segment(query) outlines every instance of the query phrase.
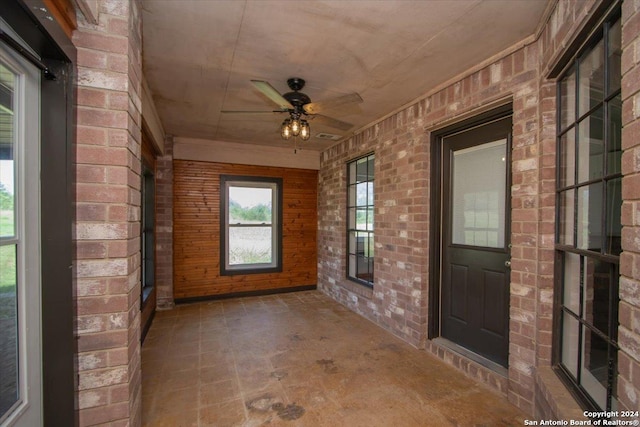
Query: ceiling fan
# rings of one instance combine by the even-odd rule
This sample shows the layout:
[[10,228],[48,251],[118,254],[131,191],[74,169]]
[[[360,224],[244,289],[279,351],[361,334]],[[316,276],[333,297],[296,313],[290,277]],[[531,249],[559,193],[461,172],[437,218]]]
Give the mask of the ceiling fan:
[[[281,95],[271,84],[265,81],[257,80],[251,80],[252,84],[279,107],[279,110],[265,111],[233,111],[223,110],[222,113],[289,113],[290,118],[286,119],[282,126],[282,135],[286,140],[291,135],[285,136],[286,128],[288,125],[291,132],[291,122],[295,125],[305,124],[307,119],[312,119],[327,126],[341,130],[346,131],[352,128],[353,124],[342,121],[322,114],[324,111],[349,105],[363,102],[362,98],[356,93],[349,94],[328,100],[317,102],[312,102],[308,95],[300,91],[305,86],[305,80],[298,77],[294,77],[287,80],[287,83],[291,91]],[[308,139],[308,135],[304,138],[304,128],[303,131],[303,139]],[[309,132],[308,123],[305,131]],[[295,127],[293,135],[297,136]]]

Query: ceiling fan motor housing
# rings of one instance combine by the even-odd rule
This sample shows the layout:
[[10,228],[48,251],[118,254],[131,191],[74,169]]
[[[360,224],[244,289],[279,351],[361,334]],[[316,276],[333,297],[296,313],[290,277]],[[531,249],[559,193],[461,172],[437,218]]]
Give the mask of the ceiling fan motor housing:
[[292,92],[289,92],[282,95],[290,104],[294,106],[296,112],[304,114],[303,106],[311,102],[310,96],[298,91],[303,88],[305,84],[305,80],[295,77],[287,80],[287,83]]

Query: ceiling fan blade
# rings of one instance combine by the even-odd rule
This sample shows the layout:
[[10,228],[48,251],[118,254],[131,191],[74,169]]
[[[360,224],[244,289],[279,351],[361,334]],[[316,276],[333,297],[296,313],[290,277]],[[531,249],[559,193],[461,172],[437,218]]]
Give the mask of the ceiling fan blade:
[[355,125],[340,120],[323,115],[318,114],[308,117],[313,121],[330,127],[344,131],[347,131]]
[[258,80],[251,80],[252,84],[260,91],[283,110],[294,109],[293,105],[288,101],[271,85],[267,82]]
[[342,96],[324,101],[314,102],[306,104],[303,107],[305,111],[309,114],[316,114],[324,112],[322,111],[330,110],[342,107],[346,105],[359,103],[363,102],[363,100],[358,93],[353,93]]
[[270,111],[264,110],[255,111],[247,110],[222,110],[221,113],[226,114],[266,114],[281,113],[284,111],[276,110],[268,110]]

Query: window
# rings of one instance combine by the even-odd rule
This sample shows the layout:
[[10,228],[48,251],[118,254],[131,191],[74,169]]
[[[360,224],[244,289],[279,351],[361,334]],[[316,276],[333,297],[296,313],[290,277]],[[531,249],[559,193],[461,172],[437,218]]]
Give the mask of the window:
[[560,300],[557,336],[557,360],[560,370],[587,406],[604,410],[616,410],[616,400],[619,256],[621,251],[621,106],[621,26],[618,12],[602,22],[586,51],[580,52],[558,84],[558,153],[556,215],[556,246],[559,271],[557,278]]
[[152,169],[147,165],[143,163],[141,197],[142,201],[141,205],[141,243],[142,265],[142,297],[141,302],[144,303],[150,294],[153,288],[155,280],[155,179]]
[[221,176],[221,246],[221,275],[279,272],[282,271],[282,179],[239,176]]
[[364,285],[372,287],[374,282],[374,155],[371,154],[348,163],[348,200],[347,207],[348,222],[347,226],[348,240],[348,269],[347,274],[348,278]]
[[41,363],[42,347],[41,320],[41,225],[40,140],[40,128],[39,107],[41,101],[39,71],[4,46],[0,46],[0,331],[0,425],[37,425],[41,423],[42,367]]

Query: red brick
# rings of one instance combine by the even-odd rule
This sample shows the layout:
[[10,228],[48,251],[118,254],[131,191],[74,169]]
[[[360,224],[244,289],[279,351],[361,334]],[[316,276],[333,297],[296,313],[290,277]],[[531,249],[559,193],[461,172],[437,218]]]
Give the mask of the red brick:
[[79,87],[77,90],[77,101],[78,105],[85,106],[94,107],[98,107],[102,108],[106,106],[107,94],[105,91],[101,90],[87,88],[83,87]]
[[77,126],[77,143],[85,145],[107,145],[107,134],[106,130],[102,128],[98,128],[82,126]]
[[126,346],[127,342],[127,330],[120,330],[116,331],[110,331],[86,334],[80,334],[77,341],[78,343],[78,351],[80,352],[109,349]]
[[120,111],[114,111],[93,109],[89,109],[85,107],[78,108],[78,124],[82,125],[112,128],[121,128],[126,129],[128,125],[128,116],[126,112]]
[[103,165],[107,165],[126,166],[128,162],[128,154],[127,150],[120,148],[109,148],[94,146],[77,145],[77,162],[82,164]]
[[79,259],[104,258],[107,254],[107,248],[104,242],[95,242],[81,241],[76,243],[77,257]]
[[76,221],[104,221],[107,217],[107,206],[101,204],[81,203],[76,204]]
[[108,54],[104,52],[98,51],[91,49],[77,48],[77,64],[80,66],[97,69],[107,69],[107,60]]
[[126,187],[121,186],[109,185],[83,184],[79,184],[77,187],[77,200],[83,202],[117,203],[128,203],[128,195]]
[[106,172],[105,168],[101,166],[85,165],[77,165],[77,174],[76,176],[77,182],[86,183],[106,183]]
[[75,31],[73,38],[74,46],[78,47],[114,53],[127,54],[129,46],[127,38],[96,33],[91,33],[83,31]]
[[92,297],[78,298],[77,306],[79,315],[92,315],[106,313],[113,313],[125,311],[127,310],[127,297],[124,295],[115,295],[117,296]]

